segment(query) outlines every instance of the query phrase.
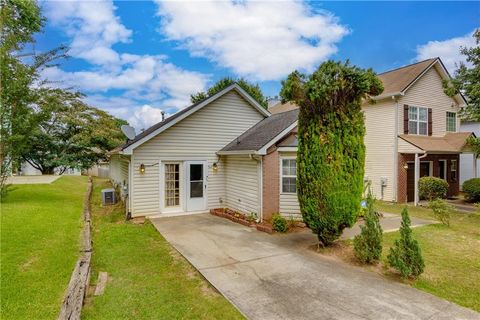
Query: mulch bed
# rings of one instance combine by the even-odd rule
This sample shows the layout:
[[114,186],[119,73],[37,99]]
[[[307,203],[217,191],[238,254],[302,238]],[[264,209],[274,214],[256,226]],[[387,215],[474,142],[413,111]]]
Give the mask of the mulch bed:
[[255,220],[248,217],[244,214],[237,212],[227,208],[218,208],[214,209],[211,209],[210,212],[213,215],[220,217],[226,218],[232,221],[243,225],[249,227],[256,228],[257,230],[271,234],[274,232],[271,225],[265,222],[261,223],[257,223]]

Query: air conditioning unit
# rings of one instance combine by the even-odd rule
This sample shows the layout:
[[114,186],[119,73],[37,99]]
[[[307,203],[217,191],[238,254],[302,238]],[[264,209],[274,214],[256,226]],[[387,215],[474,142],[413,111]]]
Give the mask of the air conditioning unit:
[[116,203],[116,198],[115,189],[111,188],[107,189],[104,189],[100,192],[102,192],[102,203],[104,206],[107,205],[111,205]]

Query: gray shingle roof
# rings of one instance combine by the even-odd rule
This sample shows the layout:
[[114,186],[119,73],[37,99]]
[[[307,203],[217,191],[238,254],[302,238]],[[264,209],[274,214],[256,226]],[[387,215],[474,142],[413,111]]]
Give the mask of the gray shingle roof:
[[275,114],[261,121],[224,147],[221,151],[258,151],[274,138],[291,125],[298,119],[299,110],[297,109],[291,111]]

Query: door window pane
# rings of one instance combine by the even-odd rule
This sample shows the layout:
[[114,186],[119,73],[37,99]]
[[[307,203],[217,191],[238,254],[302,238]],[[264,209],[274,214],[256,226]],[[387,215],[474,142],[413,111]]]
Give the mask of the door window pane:
[[190,164],[190,198],[199,198],[203,197],[203,164]]
[[180,182],[179,164],[165,164],[165,207],[180,206],[180,185],[179,180]]

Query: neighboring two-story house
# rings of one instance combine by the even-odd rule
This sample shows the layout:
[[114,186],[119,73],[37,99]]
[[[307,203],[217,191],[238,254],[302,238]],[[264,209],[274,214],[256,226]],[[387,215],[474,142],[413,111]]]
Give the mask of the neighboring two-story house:
[[[256,213],[260,219],[269,219],[274,212],[299,218],[300,211],[296,190],[296,168],[298,107],[292,104],[277,104],[265,110],[237,85],[232,85],[217,94],[187,108],[145,131],[114,152],[111,159],[111,177],[115,184],[122,185],[127,192],[127,209],[132,216],[160,216],[188,214],[207,211],[217,207],[228,207],[243,213]],[[465,149],[465,139],[473,133],[460,133],[457,113],[465,101],[461,95],[450,98],[443,93],[442,80],[450,77],[437,57],[378,75],[386,88],[381,96],[374,97],[376,103],[363,105],[366,128],[366,180],[370,180],[375,196],[381,200],[402,202],[418,200],[417,182],[420,176],[431,175],[446,179],[450,184],[449,195],[457,195],[459,188],[459,154]]]

